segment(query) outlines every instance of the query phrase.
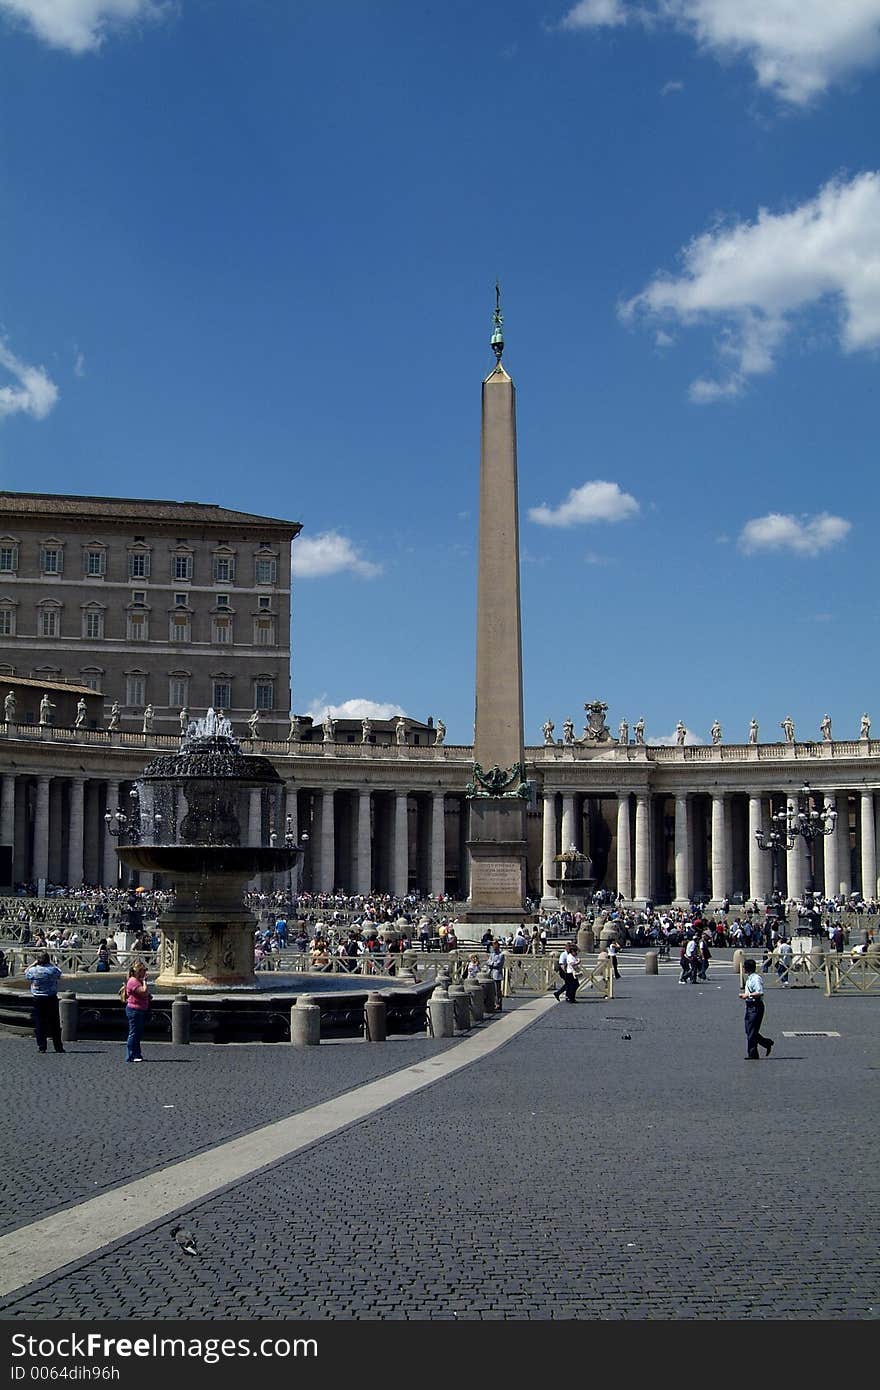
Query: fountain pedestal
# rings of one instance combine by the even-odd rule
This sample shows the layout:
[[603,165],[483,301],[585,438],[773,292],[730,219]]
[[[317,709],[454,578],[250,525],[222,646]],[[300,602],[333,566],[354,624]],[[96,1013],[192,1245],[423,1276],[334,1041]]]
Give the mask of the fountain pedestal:
[[161,917],[160,971],[157,986],[182,990],[254,988],[254,914],[242,904],[246,883],[259,873],[283,871],[291,866],[299,852],[296,848],[233,846],[141,845],[119,846],[119,855],[131,868],[169,875],[175,885],[175,903]]
[[175,905],[162,915],[160,967],[156,985],[188,990],[252,988],[254,974],[254,915],[241,904],[247,878],[225,875],[221,885],[212,880],[210,902],[204,900],[205,882],[198,876],[181,874],[175,880]]

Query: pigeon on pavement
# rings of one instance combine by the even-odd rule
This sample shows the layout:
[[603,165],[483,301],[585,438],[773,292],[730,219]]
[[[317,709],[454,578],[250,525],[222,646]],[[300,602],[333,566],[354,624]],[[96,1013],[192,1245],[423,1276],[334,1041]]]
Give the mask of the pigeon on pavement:
[[192,1233],[184,1228],[176,1225],[171,1231],[171,1235],[184,1253],[193,1256],[197,1255],[197,1250],[194,1237]]

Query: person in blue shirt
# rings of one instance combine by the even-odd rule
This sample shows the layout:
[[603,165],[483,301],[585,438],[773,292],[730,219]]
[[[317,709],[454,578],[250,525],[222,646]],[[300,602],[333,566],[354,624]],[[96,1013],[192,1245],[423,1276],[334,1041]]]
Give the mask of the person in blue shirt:
[[58,988],[62,975],[61,970],[51,962],[49,954],[44,951],[37,959],[36,963],[25,970],[25,977],[30,983],[33,1025],[38,1049],[42,1054],[47,1052],[47,1036],[51,1037],[55,1053],[65,1052],[62,1040],[58,999]]
[[762,1036],[760,1030],[764,1015],[764,982],[754,959],[749,958],[743,961],[744,985],[739,997],[745,1001],[745,1017],[744,1022],[747,1041],[747,1060],[759,1060],[758,1046],[763,1046],[768,1058],[774,1044],[773,1040]]

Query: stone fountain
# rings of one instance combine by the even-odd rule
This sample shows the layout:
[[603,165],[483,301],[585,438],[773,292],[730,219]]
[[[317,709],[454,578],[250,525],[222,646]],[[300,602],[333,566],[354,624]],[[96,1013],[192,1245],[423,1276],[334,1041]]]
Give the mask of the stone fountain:
[[246,883],[259,874],[285,871],[294,865],[300,850],[294,843],[277,844],[278,833],[271,829],[280,776],[267,758],[243,753],[228,721],[210,708],[204,718],[190,723],[177,752],[157,759],[146,767],[137,785],[126,843],[118,844],[119,858],[130,868],[163,874],[175,888],[175,905],[162,915],[160,968],[156,983],[159,988],[202,990],[254,989],[254,915],[242,903]]
[[[147,1038],[173,1038],[175,1007],[189,1010],[188,1036],[195,1042],[287,1041],[292,1037],[291,1008],[295,1014],[299,1002],[320,1007],[319,1036],[364,1036],[367,1000],[378,993],[385,1002],[388,1032],[423,1033],[433,982],[417,983],[409,970],[402,979],[383,973],[378,961],[367,978],[341,972],[254,971],[255,918],[242,902],[245,886],[257,874],[289,871],[302,851],[290,835],[273,830],[280,777],[268,759],[243,753],[228,720],[211,711],[188,727],[178,752],[158,758],[145,769],[131,799],[131,814],[119,818],[118,856],[130,868],[161,874],[175,890],[174,906],[162,914],[159,970],[146,1029]],[[75,1038],[117,1038],[126,1025],[117,991],[122,978],[111,973],[74,976],[75,991],[63,996],[64,1009],[76,1012]],[[30,1032],[30,995],[25,978],[0,982],[0,1026]]]

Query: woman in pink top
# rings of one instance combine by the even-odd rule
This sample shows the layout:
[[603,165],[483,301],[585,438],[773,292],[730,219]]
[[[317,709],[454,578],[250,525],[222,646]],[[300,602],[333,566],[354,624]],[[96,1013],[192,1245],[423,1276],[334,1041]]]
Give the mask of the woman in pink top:
[[146,1019],[150,1004],[150,997],[146,982],[147,966],[139,961],[132,964],[126,986],[125,1009],[129,1029],[126,1048],[126,1062],[142,1062],[141,1043]]

